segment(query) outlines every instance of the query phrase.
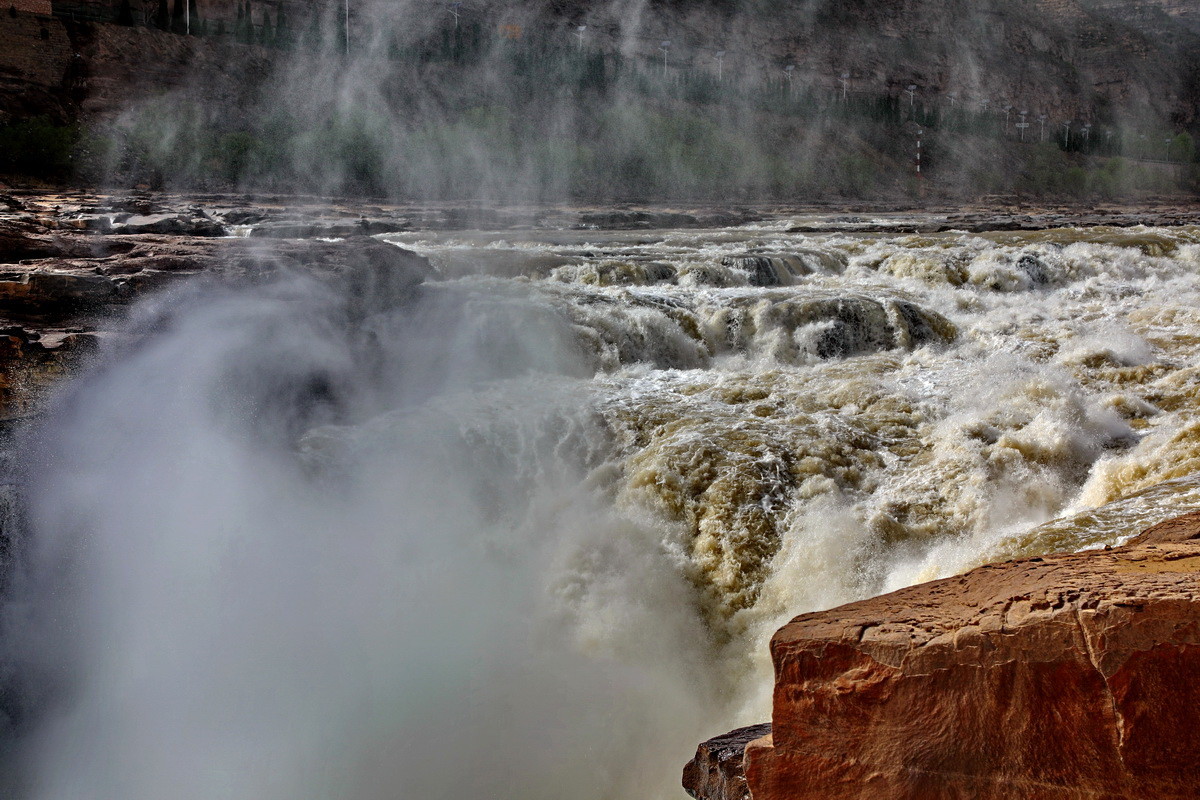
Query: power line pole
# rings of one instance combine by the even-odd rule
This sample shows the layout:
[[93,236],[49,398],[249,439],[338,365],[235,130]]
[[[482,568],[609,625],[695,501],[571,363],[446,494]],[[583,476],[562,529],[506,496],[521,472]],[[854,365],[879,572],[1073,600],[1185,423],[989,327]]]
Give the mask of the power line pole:
[[1030,127],[1030,123],[1025,120],[1029,112],[1025,110],[1019,111],[1020,121],[1016,126],[1020,132],[1020,141],[1025,142],[1025,130]]

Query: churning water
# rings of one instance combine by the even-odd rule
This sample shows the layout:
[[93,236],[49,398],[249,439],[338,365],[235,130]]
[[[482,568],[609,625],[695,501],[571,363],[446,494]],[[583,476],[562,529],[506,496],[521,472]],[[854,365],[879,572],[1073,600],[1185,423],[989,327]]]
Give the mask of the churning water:
[[440,275],[389,312],[366,314],[303,278],[238,293],[195,288],[139,306],[130,324],[136,340],[71,387],[26,446],[28,518],[6,623],[8,682],[24,710],[17,759],[26,795],[39,798],[635,798],[678,798],[678,771],[702,738],[769,716],[768,636],[791,616],[1023,553],[1103,545],[1200,502],[1200,424],[1190,412],[1200,395],[1200,230],[1076,230],[978,235],[798,234],[782,224],[711,231],[410,233],[384,238],[428,256]]

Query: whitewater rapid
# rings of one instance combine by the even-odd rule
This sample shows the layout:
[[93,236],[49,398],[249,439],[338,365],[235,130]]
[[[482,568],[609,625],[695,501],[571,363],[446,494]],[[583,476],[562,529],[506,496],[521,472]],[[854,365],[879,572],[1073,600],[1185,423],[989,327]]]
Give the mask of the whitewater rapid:
[[6,669],[36,719],[19,738],[22,791],[34,798],[679,797],[678,771],[701,739],[769,716],[768,636],[791,616],[958,572],[995,558],[1116,543],[1154,522],[1200,505],[1200,426],[1193,414],[1200,388],[1200,230],[1100,229],[984,234],[806,233],[773,224],[726,229],[620,232],[548,230],[390,233],[382,239],[427,256],[438,272],[413,301],[358,319],[327,289],[296,278],[242,293],[196,287],[139,305],[129,322],[133,340],[68,389],[25,445],[28,509],[14,599],[5,609]]

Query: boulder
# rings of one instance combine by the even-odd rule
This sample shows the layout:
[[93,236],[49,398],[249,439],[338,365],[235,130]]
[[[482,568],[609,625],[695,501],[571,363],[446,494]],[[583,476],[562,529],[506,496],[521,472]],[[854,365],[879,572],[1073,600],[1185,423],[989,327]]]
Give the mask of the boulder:
[[164,214],[137,214],[126,217],[111,225],[111,232],[115,234],[167,234],[197,236],[225,236],[225,229],[221,224],[203,215],[190,216],[182,214],[162,213]]
[[748,744],[770,734],[771,725],[767,723],[740,728],[701,744],[694,759],[685,767],[683,779],[684,787],[692,797],[708,800],[748,800],[749,796],[743,765],[743,755]]
[[[1195,797],[1200,773],[1200,512],[1155,526],[1121,548],[1016,560],[795,619],[776,634],[770,646],[776,675],[771,733],[746,744],[741,764],[752,800],[939,798],[1157,799]],[[703,779],[709,772],[704,747],[687,772],[687,788],[695,797],[724,800],[723,787],[736,784],[727,767],[721,782]],[[736,766],[736,753],[724,760]]]
[[46,237],[39,235],[42,231],[33,225],[12,221],[0,220],[0,264],[14,264],[23,260],[49,257],[58,254],[58,249]]

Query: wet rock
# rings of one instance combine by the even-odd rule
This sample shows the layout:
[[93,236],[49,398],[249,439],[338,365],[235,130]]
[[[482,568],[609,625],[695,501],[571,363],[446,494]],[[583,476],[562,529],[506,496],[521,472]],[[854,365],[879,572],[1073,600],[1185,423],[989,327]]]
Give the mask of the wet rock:
[[699,219],[691,214],[676,212],[629,210],[589,212],[581,213],[577,227],[616,230],[627,230],[696,227],[701,224]]
[[47,221],[48,227],[74,231],[106,233],[112,231],[114,215],[98,213],[96,214],[80,214]]
[[743,759],[746,746],[751,742],[770,734],[771,725],[767,723],[741,728],[712,739],[700,745],[694,758],[684,767],[683,786],[692,797],[707,800],[749,800],[750,795],[746,783],[743,765]]
[[645,281],[648,283],[670,283],[675,282],[678,276],[677,269],[672,265],[667,263],[655,261],[651,261],[642,265],[644,271]]
[[940,315],[903,300],[879,300],[862,297],[824,297],[826,298],[785,300],[772,304],[765,312],[767,316],[757,321],[753,327],[762,327],[766,321],[792,331],[812,326],[815,355],[823,359],[840,358],[898,348],[912,349],[923,345],[951,341],[958,335],[954,325]]
[[59,250],[54,244],[38,234],[39,229],[33,225],[9,221],[0,221],[0,264],[16,264],[23,260],[49,257],[58,254]]
[[322,237],[327,238],[346,238],[354,236],[396,232],[408,229],[407,223],[402,220],[364,219],[356,220],[319,220],[267,222],[255,225],[250,232],[250,238],[278,238],[293,239]]
[[6,326],[0,334],[0,419],[31,410],[42,395],[43,388],[76,368],[79,359],[104,333],[102,329],[112,310],[146,293],[162,290],[189,277],[202,276],[230,285],[256,284],[293,273],[329,284],[344,299],[347,316],[358,318],[404,303],[432,271],[426,258],[362,235],[341,242],[297,241],[256,242],[240,239],[156,235],[102,236],[59,233],[53,237],[32,232],[43,229],[0,222],[0,261],[18,261],[0,265],[0,327]]
[[99,306],[117,301],[121,291],[114,280],[105,276],[40,270],[20,273],[0,273],[0,306],[18,306],[26,310],[63,309],[75,309]]
[[339,242],[301,241],[287,243],[254,255],[262,262],[283,268],[299,269],[337,287],[356,312],[368,314],[400,304],[409,298],[417,286],[434,272],[425,257],[366,236],[359,236]]
[[110,229],[113,234],[165,234],[195,236],[224,236],[226,232],[221,224],[205,216],[190,216],[166,213],[168,214],[134,215],[122,218],[120,222],[111,225]]
[[28,326],[8,325],[0,328],[0,422],[32,412],[51,386],[66,375],[79,368],[97,348],[99,338],[96,334],[76,329],[52,329],[38,330]]
[[262,209],[231,209],[219,213],[220,218],[228,225],[247,225],[261,223],[268,219],[269,213]]
[[[1012,561],[834,609],[797,617],[774,636],[770,647],[776,675],[771,734],[747,743],[741,764],[753,800],[852,798],[1089,798],[1124,799],[1193,797],[1200,778],[1200,731],[1195,714],[1200,697],[1200,512],[1153,527],[1125,547]],[[706,769],[687,772],[692,796],[717,799],[734,778],[708,782]],[[736,753],[721,763],[736,766]]]
[[1037,286],[1045,285],[1049,281],[1047,267],[1036,255],[1030,254],[1024,254],[1017,260],[1017,268],[1027,275],[1032,285]]
[[779,254],[745,254],[747,255],[729,256],[722,258],[722,266],[749,272],[751,285],[763,287],[789,286],[794,284],[797,278],[811,273],[811,270],[802,258],[793,255]]

